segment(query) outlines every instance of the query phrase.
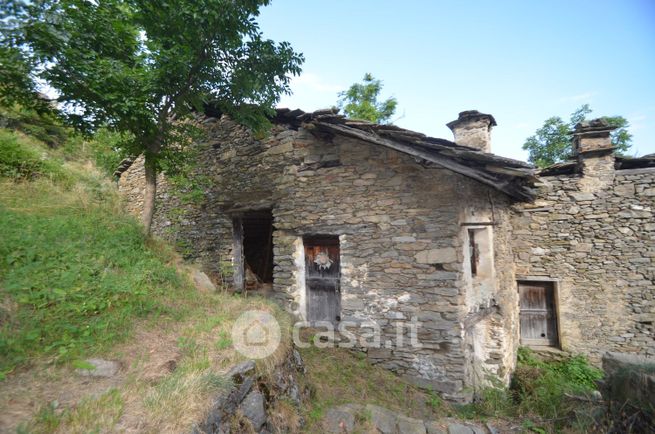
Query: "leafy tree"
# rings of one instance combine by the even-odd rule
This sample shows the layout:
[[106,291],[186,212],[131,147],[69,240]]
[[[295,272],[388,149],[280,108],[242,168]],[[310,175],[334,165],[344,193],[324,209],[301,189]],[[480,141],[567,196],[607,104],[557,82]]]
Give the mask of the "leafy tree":
[[58,101],[66,119],[80,130],[93,131],[102,126],[127,134],[120,146],[126,152],[145,155],[146,193],[143,216],[144,227],[149,231],[154,209],[157,172],[173,168],[194,130],[185,119],[209,102],[248,126],[261,131],[268,124],[267,118],[282,93],[289,93],[290,76],[299,74],[303,58],[286,41],[278,44],[263,37],[255,20],[261,7],[268,4],[270,0],[182,0],[163,2],[148,0],[36,0],[13,3],[11,23],[4,28],[2,61],[14,55],[19,66],[10,69],[0,77],[10,81],[0,87],[4,100],[18,99],[36,88],[35,83],[41,81],[58,91]]
[[395,98],[391,97],[382,102],[378,102],[378,97],[382,87],[382,82],[374,78],[370,73],[366,73],[363,79],[363,83],[355,83],[346,91],[339,93],[339,99],[338,104],[339,108],[343,109],[345,114],[348,118],[365,120],[380,124],[388,123],[390,118],[395,112],[397,106],[397,102]]
[[[541,128],[536,131],[534,135],[529,137],[523,145],[523,149],[529,151],[529,162],[539,167],[545,167],[570,158],[571,154],[571,134],[577,124],[585,120],[592,111],[588,104],[584,104],[571,114],[569,122],[565,122],[559,117],[552,117],[546,120]],[[618,153],[625,153],[630,149],[632,136],[628,131],[629,123],[623,116],[613,116],[611,117],[603,117],[610,125],[616,128],[611,135],[612,143]]]

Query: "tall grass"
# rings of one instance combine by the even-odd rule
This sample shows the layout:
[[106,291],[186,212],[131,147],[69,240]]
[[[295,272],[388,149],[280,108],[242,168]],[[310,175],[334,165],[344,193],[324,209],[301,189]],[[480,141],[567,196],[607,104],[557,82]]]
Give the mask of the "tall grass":
[[47,182],[21,184],[5,181],[0,183],[0,280],[4,317],[0,328],[0,370],[5,373],[39,355],[48,355],[60,359],[67,359],[104,348],[125,336],[134,318],[171,309],[162,303],[167,293],[179,291],[183,285],[174,268],[166,264],[166,258],[148,248],[141,228],[135,221],[116,212],[106,204],[98,204],[80,197],[86,195],[79,191],[66,192]]
[[82,167],[82,162],[67,162],[35,139],[0,128],[0,378],[35,357],[46,356],[59,360],[66,360],[106,348],[127,335],[135,318],[171,310],[166,300],[183,290],[185,284],[172,266],[166,264],[173,257],[147,247],[149,241],[136,221],[120,212],[119,199],[110,184],[88,167]]
[[[536,432],[558,432],[565,427],[571,427],[581,423],[577,413],[588,410],[572,397],[582,396],[584,401],[596,388],[596,381],[603,377],[602,371],[590,365],[583,355],[570,356],[558,361],[544,361],[528,348],[518,348],[518,363],[509,389],[501,387],[490,387],[480,391],[478,398],[474,403],[461,407],[459,413],[466,418],[485,418],[492,417],[525,419],[526,428]],[[593,418],[588,418],[587,422],[591,422]]]

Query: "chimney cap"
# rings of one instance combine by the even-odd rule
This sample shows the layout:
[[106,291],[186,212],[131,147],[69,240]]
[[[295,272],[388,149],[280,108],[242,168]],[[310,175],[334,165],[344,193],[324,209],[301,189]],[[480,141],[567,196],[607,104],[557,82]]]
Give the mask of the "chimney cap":
[[497,126],[497,124],[493,116],[489,114],[482,113],[477,110],[467,110],[459,113],[458,119],[450,122],[446,124],[451,130],[455,127],[464,122],[473,121],[484,119],[489,120],[490,127]]
[[599,118],[588,121],[584,121],[579,123],[575,125],[574,129],[569,135],[577,136],[596,137],[609,135],[609,133],[617,128],[617,127],[610,125],[606,119],[602,118]]

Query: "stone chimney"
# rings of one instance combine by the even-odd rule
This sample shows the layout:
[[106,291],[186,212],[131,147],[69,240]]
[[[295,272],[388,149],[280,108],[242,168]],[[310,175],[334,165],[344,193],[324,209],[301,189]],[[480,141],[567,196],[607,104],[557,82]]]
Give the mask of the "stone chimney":
[[481,113],[477,110],[461,111],[457,120],[448,123],[447,126],[452,130],[454,137],[454,141],[459,145],[471,147],[487,153],[491,152],[491,141],[490,132],[492,127],[497,125],[495,120],[492,115]]
[[615,161],[614,152],[614,148],[611,142],[610,133],[616,128],[609,125],[605,119],[595,119],[594,120],[582,122],[576,125],[574,131],[571,133],[573,137],[573,154],[577,157],[578,169],[583,175],[580,186],[581,190],[590,192],[597,191],[613,183],[614,177],[614,165]]

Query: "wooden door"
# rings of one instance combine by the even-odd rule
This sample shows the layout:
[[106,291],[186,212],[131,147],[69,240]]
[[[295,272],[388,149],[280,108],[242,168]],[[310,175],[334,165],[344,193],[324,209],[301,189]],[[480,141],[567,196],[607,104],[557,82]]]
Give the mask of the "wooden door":
[[521,343],[527,345],[537,345],[558,346],[558,336],[554,286],[553,282],[519,282],[520,310]]
[[339,241],[337,236],[324,236],[322,237],[309,237],[304,239],[305,253],[305,263],[307,314],[307,320],[311,322],[316,321],[329,321],[335,323],[340,320],[340,260]]

